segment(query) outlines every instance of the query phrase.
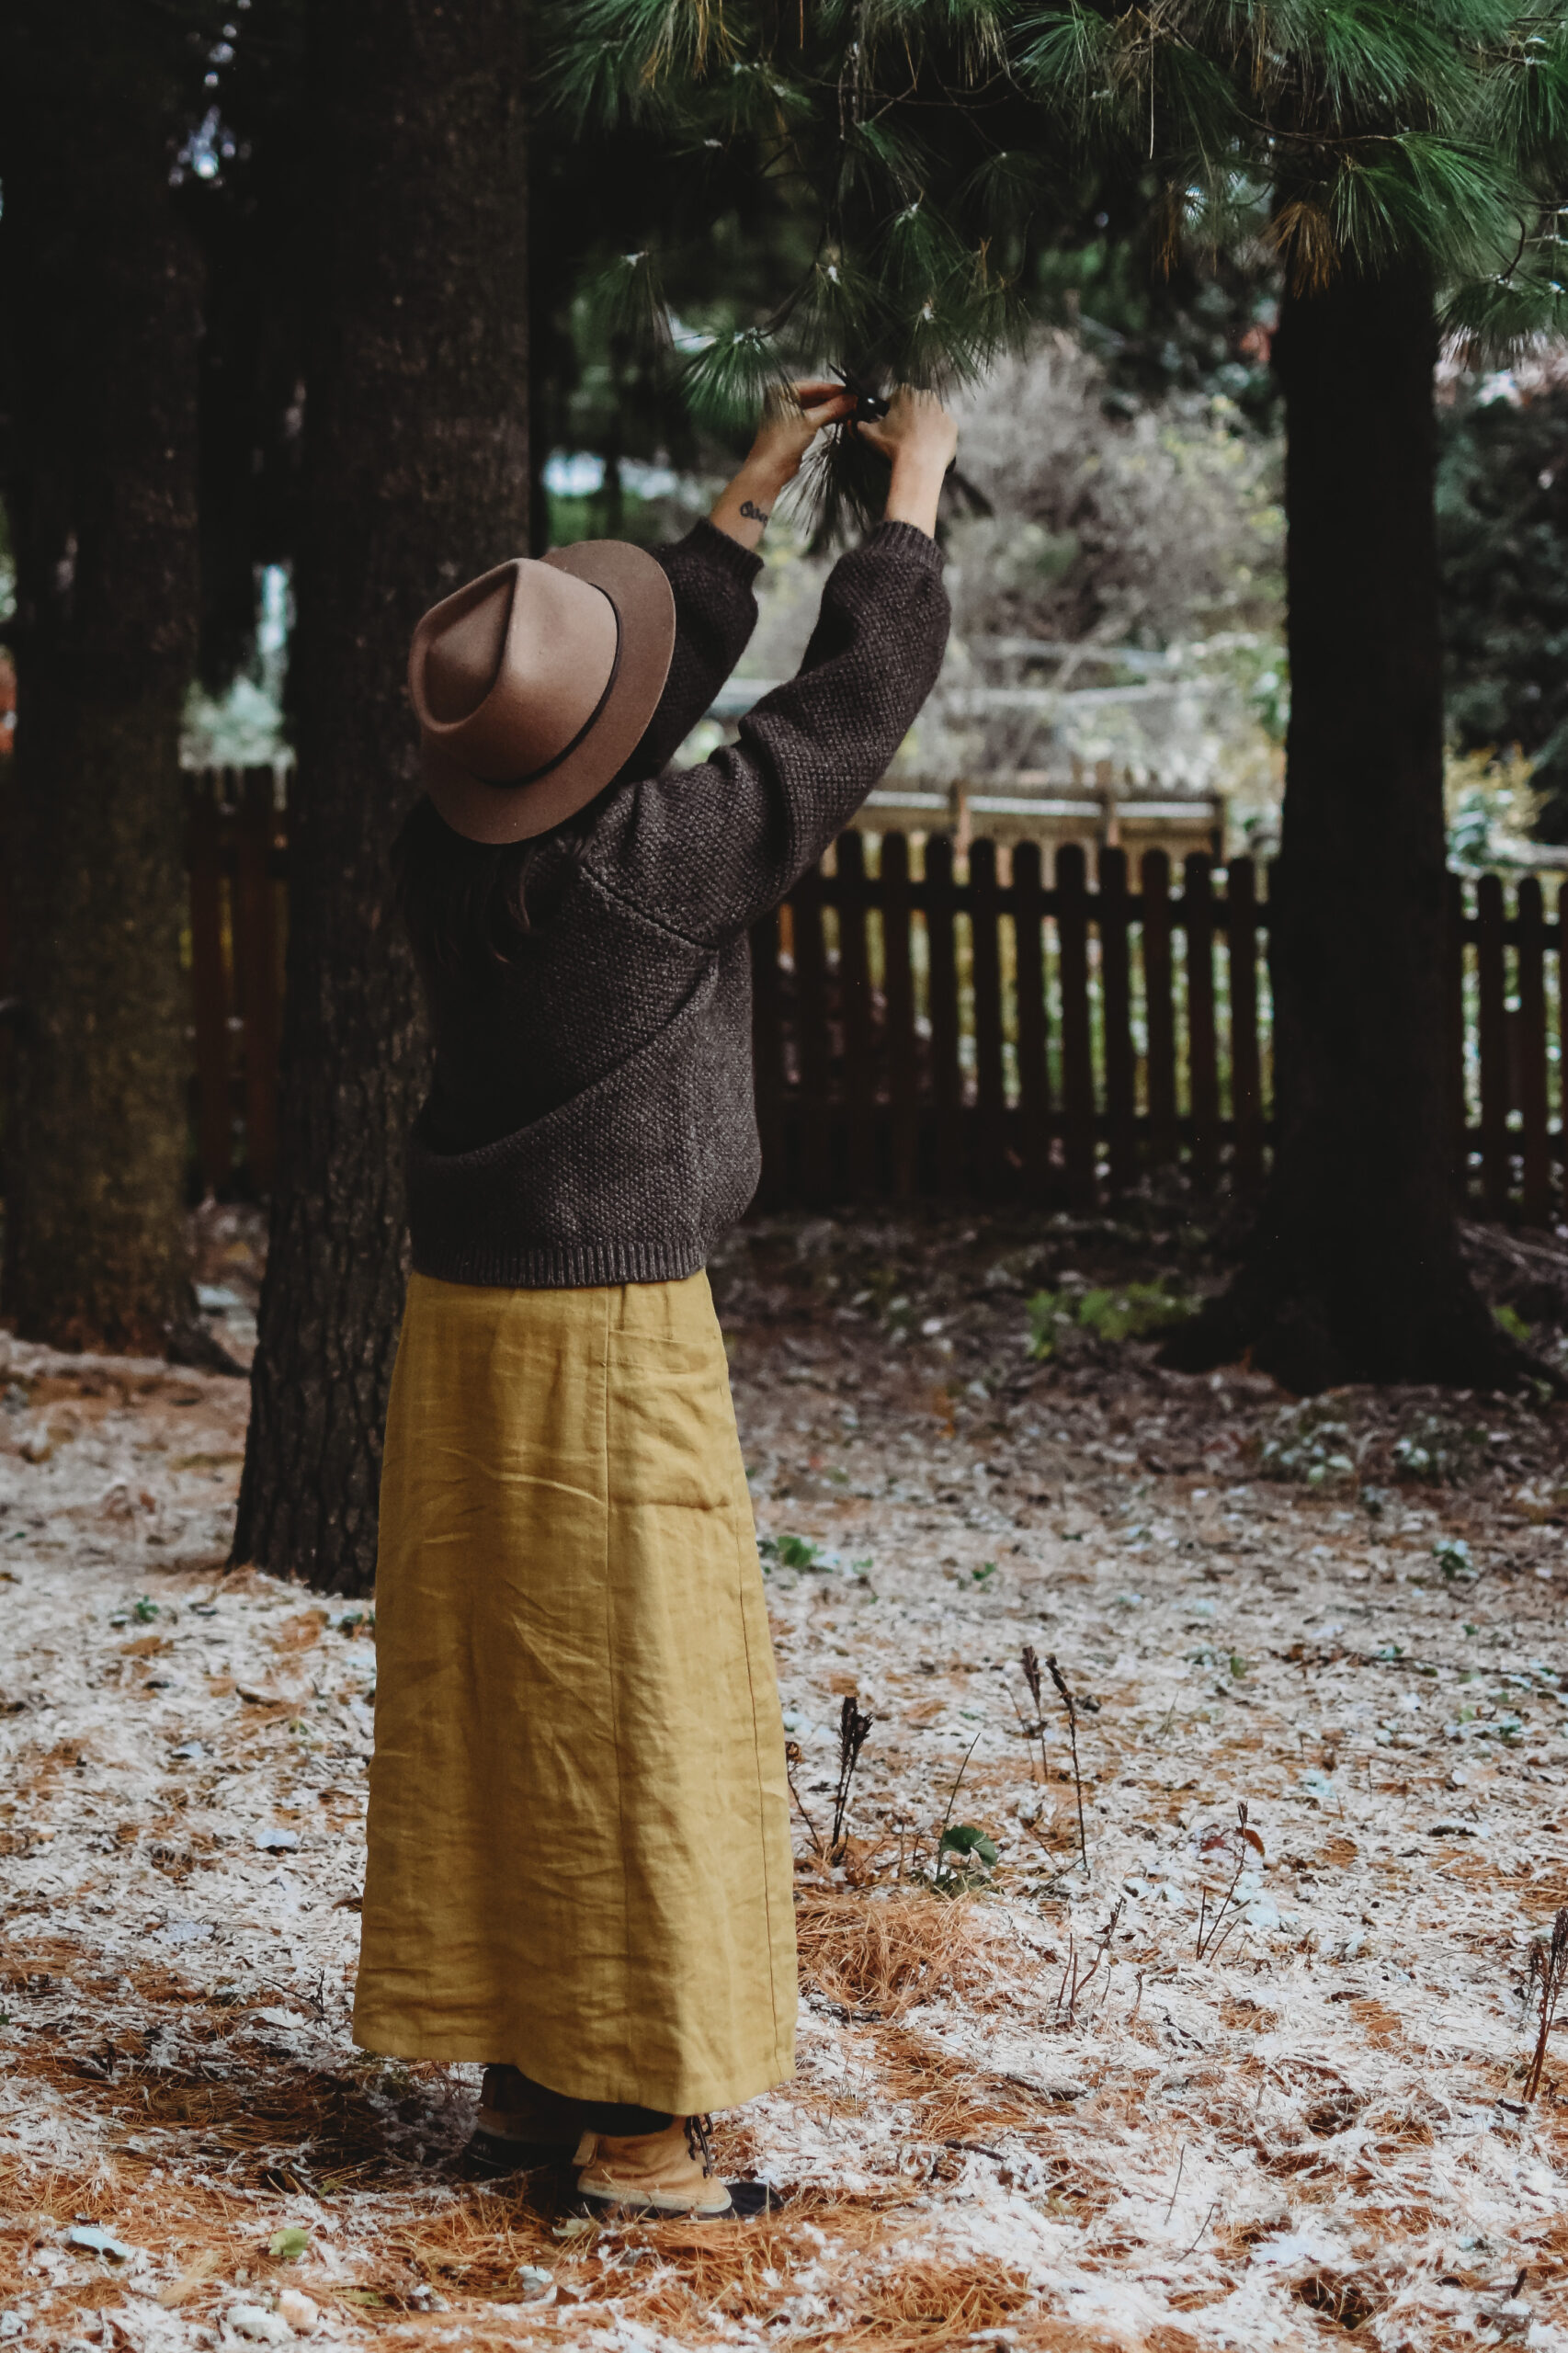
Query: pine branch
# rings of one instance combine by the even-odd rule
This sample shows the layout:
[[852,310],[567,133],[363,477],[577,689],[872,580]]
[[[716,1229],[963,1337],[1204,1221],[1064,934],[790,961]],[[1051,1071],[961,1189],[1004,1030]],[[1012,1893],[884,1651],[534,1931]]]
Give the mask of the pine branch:
[[[687,367],[684,389],[699,421],[733,431],[784,374],[832,365],[944,390],[972,380],[1020,335],[1038,255],[1083,237],[1096,199],[1166,271],[1187,260],[1267,273],[1283,261],[1298,287],[1320,286],[1347,263],[1375,270],[1420,257],[1441,287],[1450,331],[1500,349],[1561,323],[1557,193],[1568,180],[1568,23],[1561,7],[1459,0],[1154,0],[1137,9],[1049,0],[824,0],[809,8],[778,8],[775,0],[560,0],[553,85],[608,116],[654,118],[671,141],[717,145],[775,198],[780,230],[811,235],[814,258],[749,320],[743,315]],[[837,433],[810,469],[801,492],[822,535],[874,512],[881,485],[858,437]],[[642,303],[642,335],[657,336],[659,303],[627,286],[627,313]]]

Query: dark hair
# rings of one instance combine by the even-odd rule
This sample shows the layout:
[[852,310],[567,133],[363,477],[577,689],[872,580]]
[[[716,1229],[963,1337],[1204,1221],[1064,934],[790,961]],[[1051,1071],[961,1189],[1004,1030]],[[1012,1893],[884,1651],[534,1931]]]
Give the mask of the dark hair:
[[547,834],[516,843],[494,846],[477,843],[458,834],[443,820],[427,796],[421,797],[395,838],[390,854],[395,899],[419,965],[429,982],[462,980],[475,983],[502,976],[517,963],[528,939],[550,911],[544,903],[529,908],[528,881],[546,852],[569,843],[573,864],[586,839],[588,809]]

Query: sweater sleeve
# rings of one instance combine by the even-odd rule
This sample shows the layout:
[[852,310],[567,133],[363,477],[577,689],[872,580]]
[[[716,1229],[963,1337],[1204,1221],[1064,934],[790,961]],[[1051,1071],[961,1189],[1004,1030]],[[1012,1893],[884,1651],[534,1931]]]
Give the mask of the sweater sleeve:
[[657,559],[670,580],[676,605],[676,636],[669,672],[656,711],[622,774],[629,779],[656,777],[708,709],[745,648],[758,617],[754,586],[762,559],[705,520],[672,546],[657,551]]
[[798,676],[760,700],[740,725],[740,741],[698,768],[659,776],[616,798],[585,853],[585,865],[601,884],[650,916],[699,945],[717,945],[752,926],[815,862],[881,778],[936,681],[950,620],[939,551],[926,534],[905,523],[884,523],[836,564],[824,587],[820,615]]

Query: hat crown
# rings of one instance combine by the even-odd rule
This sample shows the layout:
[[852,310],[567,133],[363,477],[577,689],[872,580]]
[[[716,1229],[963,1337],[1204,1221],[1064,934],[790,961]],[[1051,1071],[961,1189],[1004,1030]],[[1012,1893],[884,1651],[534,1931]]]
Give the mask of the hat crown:
[[674,594],[665,569],[648,551],[625,541],[593,540],[552,550],[541,560],[514,558],[468,583],[426,613],[413,634],[407,672],[426,790],[452,830],[475,842],[502,845],[541,835],[585,807],[627,764],[660,703],[676,636]]
[[620,629],[615,607],[606,592],[562,569],[528,559],[515,559],[470,584],[427,614],[415,635],[409,676],[415,710],[426,736],[458,756],[470,775],[494,786],[510,786],[538,777],[565,754],[593,721],[615,676]]
[[432,639],[426,650],[423,685],[431,715],[437,723],[454,724],[472,715],[490,690],[502,663],[513,598],[513,581],[507,577]]

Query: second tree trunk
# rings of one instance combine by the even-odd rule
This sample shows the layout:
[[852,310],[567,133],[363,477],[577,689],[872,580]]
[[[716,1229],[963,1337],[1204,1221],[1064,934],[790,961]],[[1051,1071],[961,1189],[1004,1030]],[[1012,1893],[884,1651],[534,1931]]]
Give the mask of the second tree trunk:
[[312,252],[304,523],[293,688],[299,765],[277,1183],[234,1555],[334,1591],[365,1591],[373,1576],[381,1437],[406,1273],[403,1172],[403,1140],[426,1084],[426,1056],[415,972],[390,904],[388,849],[420,786],[403,679],[408,640],[421,611],[470,576],[528,548],[526,174],[521,11],[514,0],[318,0],[312,21],[324,203]]
[[1276,1077],[1275,1173],[1245,1263],[1228,1293],[1168,1353],[1177,1362],[1214,1362],[1243,1353],[1298,1392],[1357,1379],[1483,1382],[1502,1371],[1509,1354],[1462,1265],[1457,1223],[1444,995],[1445,850],[1441,675],[1434,515],[1436,334],[1429,280],[1415,268],[1369,278],[1346,269],[1326,290],[1287,297],[1275,349],[1286,399],[1289,636],[1291,695],[1283,836],[1272,916]]

